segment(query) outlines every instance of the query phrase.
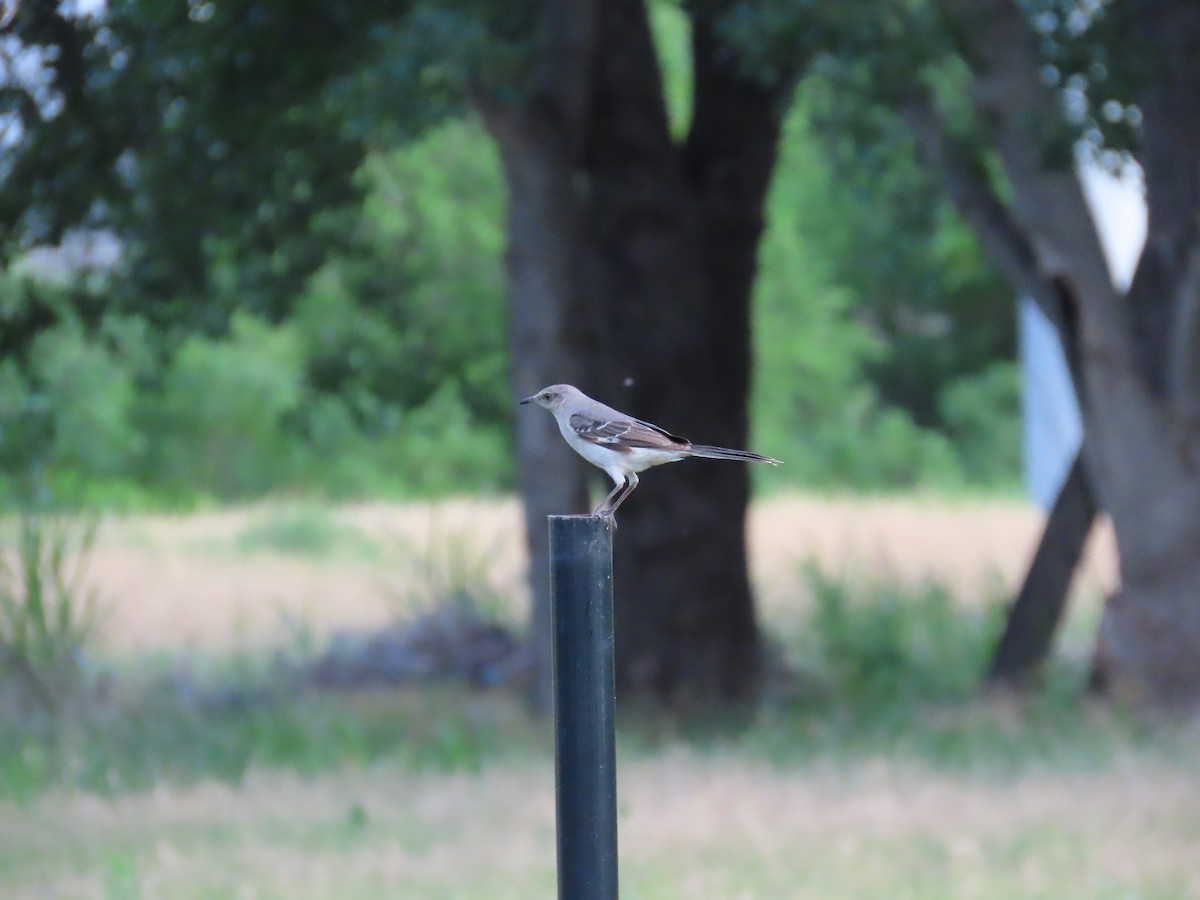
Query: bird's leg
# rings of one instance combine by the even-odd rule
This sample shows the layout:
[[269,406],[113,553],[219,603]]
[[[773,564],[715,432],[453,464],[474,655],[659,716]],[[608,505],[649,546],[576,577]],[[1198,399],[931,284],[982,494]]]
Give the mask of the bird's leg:
[[615,512],[621,504],[637,486],[639,482],[636,472],[625,475],[623,483],[618,485],[593,512],[593,516],[599,516],[610,519],[615,529]]
[[610,506],[615,498],[626,489],[628,482],[628,478],[623,476],[622,480],[616,483],[614,488],[595,508],[591,514],[594,517],[602,517],[608,514],[610,510]]
[[625,483],[623,479],[595,508],[591,514],[592,517],[601,518],[606,520],[611,530],[616,531],[616,521],[609,508],[610,501],[625,487]]
[[626,477],[626,483],[625,487],[612,502],[609,510],[614,516],[617,509],[639,484],[639,480],[636,473],[629,473]]

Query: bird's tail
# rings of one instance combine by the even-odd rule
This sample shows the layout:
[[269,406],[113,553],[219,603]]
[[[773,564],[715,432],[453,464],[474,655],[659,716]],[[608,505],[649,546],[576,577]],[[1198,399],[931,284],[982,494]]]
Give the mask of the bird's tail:
[[695,456],[704,458],[736,460],[774,465],[779,465],[783,463],[776,459],[747,451],[710,446],[693,444],[690,448],[690,453]]

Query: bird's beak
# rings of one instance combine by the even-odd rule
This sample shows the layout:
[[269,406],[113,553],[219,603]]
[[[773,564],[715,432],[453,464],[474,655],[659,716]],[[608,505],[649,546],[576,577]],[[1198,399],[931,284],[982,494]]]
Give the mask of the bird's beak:
[[525,405],[533,402],[537,399],[537,395],[532,395],[534,396],[527,397],[519,401],[518,405]]

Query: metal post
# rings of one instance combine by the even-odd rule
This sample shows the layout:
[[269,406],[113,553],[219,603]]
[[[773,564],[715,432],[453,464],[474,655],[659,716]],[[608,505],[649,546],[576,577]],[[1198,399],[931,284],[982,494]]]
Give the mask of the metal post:
[[560,900],[614,900],[618,895],[613,643],[614,639],[612,584],[612,533],[605,519],[582,516],[549,516],[550,571],[553,630],[553,656],[556,763],[558,894]]

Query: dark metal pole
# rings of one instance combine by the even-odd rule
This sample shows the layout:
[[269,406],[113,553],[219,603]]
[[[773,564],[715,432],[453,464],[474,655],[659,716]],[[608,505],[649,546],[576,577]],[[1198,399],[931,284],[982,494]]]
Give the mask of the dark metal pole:
[[556,763],[558,894],[560,900],[612,900],[618,896],[613,644],[614,634],[612,583],[612,533],[605,519],[585,516],[549,516],[550,569],[553,628],[553,656]]

